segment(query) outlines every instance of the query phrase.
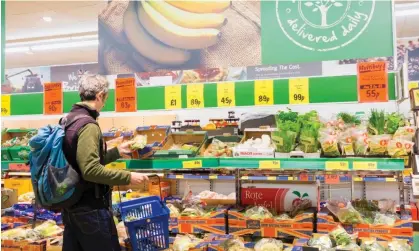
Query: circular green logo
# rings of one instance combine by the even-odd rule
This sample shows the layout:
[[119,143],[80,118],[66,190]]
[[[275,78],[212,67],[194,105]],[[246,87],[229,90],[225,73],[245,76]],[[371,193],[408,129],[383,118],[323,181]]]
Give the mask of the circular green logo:
[[297,45],[308,50],[322,52],[336,50],[348,45],[357,39],[366,29],[373,15],[375,6],[375,0],[292,0],[290,1],[276,0],[276,14],[279,25],[287,38]]

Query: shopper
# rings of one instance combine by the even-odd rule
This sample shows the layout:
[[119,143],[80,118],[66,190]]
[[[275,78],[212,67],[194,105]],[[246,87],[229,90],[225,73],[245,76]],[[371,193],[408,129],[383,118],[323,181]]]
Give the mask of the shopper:
[[116,170],[105,168],[106,164],[120,158],[120,154],[127,154],[131,152],[129,146],[131,142],[126,142],[115,148],[107,150],[106,144],[103,140],[101,131],[96,121],[101,110],[104,106],[108,96],[109,84],[105,77],[97,75],[86,75],[81,78],[79,84],[79,94],[82,101],[74,105],[72,109],[65,119],[66,128],[63,148],[67,161],[81,174],[84,192],[80,200],[70,208],[64,209],[62,215],[65,228],[64,233],[63,251],[119,251],[120,249],[116,228],[110,208],[111,204],[111,186],[120,185],[136,185],[148,180],[147,176],[122,170]]

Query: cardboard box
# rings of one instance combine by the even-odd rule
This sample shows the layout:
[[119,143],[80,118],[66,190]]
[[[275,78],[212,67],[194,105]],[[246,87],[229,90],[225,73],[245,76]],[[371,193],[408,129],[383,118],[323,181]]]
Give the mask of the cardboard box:
[[[186,157],[192,157],[196,156],[202,146],[207,139],[207,133],[202,131],[188,131],[184,132],[174,132],[169,135],[166,142],[161,149],[155,152],[154,157],[178,158],[183,156]],[[196,146],[196,150],[186,150],[182,149],[178,150],[171,150],[172,146],[176,144],[177,145],[182,145],[187,143]]]
[[[272,142],[271,147],[263,149],[251,148],[253,147],[244,148],[234,147],[233,150],[233,157],[248,158],[274,158],[275,148],[274,144]],[[272,133],[277,129],[271,128],[249,128],[244,131],[244,135],[240,143],[244,143],[247,140],[252,138],[257,139],[255,138],[260,138],[265,134],[269,135],[272,139]]]
[[146,126],[142,127],[137,127],[136,131],[136,135],[146,135],[147,137],[147,146],[142,149],[138,151],[139,158],[142,159],[148,158],[153,156],[156,150],[159,150],[164,145],[167,140],[167,137],[170,131],[170,126]]
[[[238,143],[241,142],[242,138],[241,136],[224,135],[222,136],[215,136],[207,139],[204,144],[201,148],[200,152],[200,156],[205,156],[205,152],[207,149],[207,148],[211,147],[211,145],[214,139],[220,140],[222,142],[234,143]],[[231,156],[226,156],[229,157],[233,157]],[[219,156],[215,156],[213,157],[217,157]]]
[[170,183],[168,182],[160,182],[160,186],[158,183],[158,181],[150,181],[148,182],[149,186],[149,192],[151,195],[160,196],[161,194],[161,198],[162,200],[169,196],[170,196]]
[[18,202],[18,197],[17,190],[13,189],[6,188],[2,188],[1,191],[2,202],[1,203],[1,209],[4,209],[12,207],[12,206]]
[[42,240],[34,242],[24,241],[3,240],[1,242],[1,250],[4,251],[46,251],[47,249],[48,241],[46,240]]
[[294,218],[289,220],[277,220],[273,218],[258,220],[254,220],[245,216],[244,211],[240,211],[235,209],[228,209],[228,233],[237,236],[241,236],[250,235],[256,237],[283,238],[310,238],[314,230],[314,213],[303,213],[298,215]]
[[13,189],[17,190],[17,196],[19,196],[25,193],[34,191],[33,190],[31,180],[30,178],[22,178],[14,177],[10,178],[4,179],[4,187],[6,188]]
[[212,212],[206,217],[191,217],[187,216],[171,217],[169,220],[169,231],[172,233],[182,233],[186,234],[186,233],[190,234],[195,233],[209,233],[220,234],[222,235],[226,233],[226,218],[227,208],[222,208]]

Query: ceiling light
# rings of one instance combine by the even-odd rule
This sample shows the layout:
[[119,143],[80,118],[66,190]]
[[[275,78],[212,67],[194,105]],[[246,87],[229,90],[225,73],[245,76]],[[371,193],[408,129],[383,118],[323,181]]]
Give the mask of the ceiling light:
[[415,2],[411,3],[395,4],[395,15],[400,17],[401,16],[419,15],[419,4],[418,2]]
[[34,51],[39,51],[57,49],[70,48],[85,47],[92,46],[96,46],[99,44],[98,40],[92,40],[88,41],[72,42],[61,43],[51,44],[37,45],[31,46],[31,49]]
[[42,19],[46,22],[51,22],[52,21],[52,17],[46,16],[42,17]]
[[396,16],[403,16],[418,15],[419,13],[419,9],[411,9],[409,10],[403,10],[397,11],[395,12]]
[[7,53],[15,53],[26,52],[30,51],[30,48],[28,47],[12,47],[10,48],[6,48],[5,51]]

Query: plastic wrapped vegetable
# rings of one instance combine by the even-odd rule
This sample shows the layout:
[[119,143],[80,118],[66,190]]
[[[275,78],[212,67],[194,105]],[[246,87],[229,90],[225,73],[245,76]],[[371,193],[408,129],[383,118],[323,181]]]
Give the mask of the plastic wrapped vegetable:
[[387,148],[388,153],[391,157],[396,158],[406,156],[410,154],[413,148],[414,144],[414,142],[406,140],[400,139],[394,139],[389,141]]
[[283,249],[283,245],[282,241],[270,238],[263,238],[256,243],[254,248],[255,250],[256,251],[282,251]]
[[299,117],[298,119],[301,125],[299,140],[299,147],[303,152],[308,153],[314,153],[318,151],[319,147],[318,145],[319,131],[321,124],[318,118],[318,115],[316,111],[312,111]]
[[386,134],[382,135],[374,135],[369,137],[369,154],[372,155],[385,155],[387,151],[388,142],[390,141],[391,137],[391,135],[387,135]]
[[364,240],[361,246],[361,250],[364,251],[385,251],[387,250],[374,239],[371,240]]
[[3,230],[1,234],[1,239],[4,240],[16,240],[14,241],[22,240],[26,239],[26,235],[27,231],[26,229],[18,228],[14,228],[16,229],[11,229],[3,232]]
[[323,151],[324,156],[331,157],[335,157],[340,156],[339,148],[338,147],[338,141],[336,135],[332,135],[322,134],[321,135],[319,139],[321,147]]
[[170,203],[168,203],[165,205],[169,208],[170,212],[170,216],[173,217],[178,217],[182,214],[180,214],[180,210],[177,207]]
[[226,157],[232,157],[232,148],[238,145],[238,143],[234,142],[223,142],[219,140],[214,138],[212,141],[212,142],[209,147],[205,150],[204,156]]
[[195,237],[196,236],[190,235],[177,235],[174,241],[173,246],[174,251],[187,251],[191,248],[193,248],[197,245],[203,240]]
[[359,251],[361,250],[360,246],[359,246],[354,242],[351,243],[346,245],[340,245],[335,248],[337,250],[342,250],[355,251]]
[[333,247],[331,239],[326,235],[319,235],[321,236],[316,235],[318,236],[314,236],[308,241],[307,245],[310,247],[318,248],[319,250],[320,251],[326,251]]
[[[292,125],[288,125],[284,126],[281,126],[282,129],[278,131],[272,132],[272,140],[276,146],[276,150],[281,153],[289,153],[294,150],[297,136],[297,133],[293,131],[288,130],[285,126],[290,126]],[[295,123],[291,122],[288,123],[293,125],[291,126],[299,126]]]
[[274,218],[277,220],[288,220],[292,219],[288,214],[284,213]]
[[388,243],[388,249],[391,251],[411,251],[412,249],[412,247],[408,244],[406,240],[396,239],[395,239]]
[[205,215],[206,214],[203,209],[195,205],[195,206],[188,207],[183,210],[181,214],[181,216],[196,217],[201,217]]
[[350,129],[348,129],[346,130],[340,134],[338,138],[340,147],[341,149],[342,155],[347,156],[351,156],[355,155],[355,152],[353,146],[352,130]]
[[332,200],[327,203],[327,207],[329,211],[335,215],[339,220],[341,223],[348,224],[356,224],[363,223],[363,220],[359,212],[352,206],[350,202],[341,201],[337,200]]
[[398,217],[394,214],[388,214],[376,213],[375,215],[373,224],[378,225],[378,224],[383,225],[394,226],[395,223]]
[[48,220],[46,221],[40,225],[34,228],[34,232],[35,230],[41,236],[41,240],[43,238],[51,237],[57,235],[62,232],[63,232],[63,229],[56,225],[56,222],[51,220]]
[[342,226],[339,225],[329,233],[330,238],[335,242],[337,246],[344,245],[348,245],[354,242],[353,237],[349,234],[346,231]]
[[260,206],[256,206],[246,210],[247,211],[243,214],[247,217],[254,220],[260,220],[264,219],[273,218],[273,216],[271,212],[267,209],[264,207]]
[[385,134],[386,118],[384,110],[379,111],[374,109],[371,112],[371,114],[368,121],[368,128],[369,134],[374,135],[380,135]]
[[147,144],[147,136],[145,135],[138,135],[132,140],[132,144],[130,146],[131,150],[136,150],[143,149]]
[[399,127],[403,127],[405,124],[405,123],[403,115],[396,113],[392,113],[388,115],[386,119],[386,125],[385,123],[386,130],[388,134],[393,134],[397,131]]
[[359,156],[363,156],[367,154],[368,147],[369,143],[368,134],[367,128],[364,126],[359,126],[357,127],[352,129],[352,137],[354,145],[354,150],[355,154]]
[[413,126],[407,126],[403,127],[399,127],[395,133],[394,132],[393,139],[402,139],[410,141],[412,141],[416,130],[417,129]]

